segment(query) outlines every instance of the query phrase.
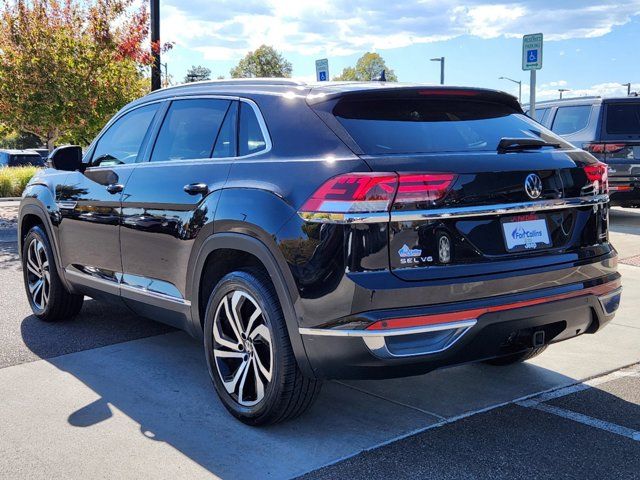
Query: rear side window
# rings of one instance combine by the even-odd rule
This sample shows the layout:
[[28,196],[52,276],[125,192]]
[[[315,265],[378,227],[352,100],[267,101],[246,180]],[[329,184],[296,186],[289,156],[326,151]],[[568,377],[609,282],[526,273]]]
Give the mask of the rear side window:
[[197,159],[203,159],[212,157],[218,136],[231,102],[226,100],[212,99],[195,99],[191,100],[179,100],[172,103],[164,119],[150,161],[159,161]]
[[536,120],[540,123],[545,123],[546,120],[549,113],[550,108],[544,108],[540,109],[535,109],[536,115]]
[[558,108],[553,122],[552,131],[559,135],[568,135],[579,131],[587,127],[591,111],[591,105],[585,105],[583,106],[567,106]]
[[613,134],[640,135],[640,103],[613,103],[611,104],[606,104],[606,130],[608,134]]
[[266,149],[266,142],[256,115],[251,105],[245,102],[240,102],[240,109],[238,147],[238,155],[243,156],[259,152]]
[[366,154],[406,154],[440,152],[479,151],[495,151],[501,139],[506,137],[521,138],[534,137],[557,143],[558,139],[542,126],[507,105],[497,103],[463,99],[391,98],[370,99],[343,99],[334,108],[332,113]]
[[91,162],[91,166],[110,166],[133,163],[135,162],[150,125],[160,104],[151,104],[128,112],[114,122],[98,141]]

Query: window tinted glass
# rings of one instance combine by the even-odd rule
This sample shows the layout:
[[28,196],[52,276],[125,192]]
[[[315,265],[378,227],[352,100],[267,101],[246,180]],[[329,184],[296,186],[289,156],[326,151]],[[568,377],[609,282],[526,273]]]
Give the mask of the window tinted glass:
[[587,127],[591,110],[591,105],[586,105],[584,106],[572,106],[560,107],[558,108],[553,122],[552,131],[560,135],[564,135],[574,133]]
[[215,141],[231,101],[211,99],[194,99],[192,100],[181,100],[173,102],[163,122],[152,154],[151,161],[181,160],[211,158]]
[[259,124],[253,109],[250,105],[244,102],[240,102],[239,137],[238,145],[239,155],[242,156],[257,152],[266,148],[266,142]]
[[535,109],[536,115],[536,120],[541,123],[544,123],[546,120],[549,112],[549,108],[544,108],[540,109]]
[[36,166],[44,166],[45,162],[40,155],[34,154],[35,155],[23,154],[13,154],[15,155],[10,155],[9,166],[29,166],[27,165]]
[[525,116],[502,104],[468,100],[407,98],[409,99],[385,99],[343,100],[336,105],[333,112],[339,121],[366,154],[388,154],[460,151],[495,151],[500,140],[505,137],[521,138],[526,137],[541,138],[557,143],[558,139],[542,126]]
[[160,104],[151,104],[134,110],[119,118],[105,133],[98,142],[92,158],[92,165],[108,166],[133,163],[136,161],[139,151],[149,127]]
[[606,129],[608,134],[632,134],[636,135],[640,134],[640,103],[621,103],[619,104],[607,104],[606,121]]
[[236,134],[237,118],[238,102],[234,101],[231,104],[227,112],[223,123],[218,134],[212,157],[217,158],[234,157],[236,154]]

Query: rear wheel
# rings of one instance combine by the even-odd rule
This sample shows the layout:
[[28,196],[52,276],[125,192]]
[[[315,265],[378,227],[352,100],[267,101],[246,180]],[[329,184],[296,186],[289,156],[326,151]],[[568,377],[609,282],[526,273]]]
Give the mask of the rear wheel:
[[28,233],[23,244],[22,263],[25,288],[31,308],[35,316],[44,321],[53,322],[73,318],[81,309],[83,302],[83,296],[72,294],[67,291],[57,272],[53,252],[47,235],[40,226],[34,226]]
[[484,362],[485,363],[496,366],[504,366],[523,362],[539,355],[547,349],[547,345],[537,348],[532,348],[528,350],[514,354],[504,356],[491,359]]
[[205,325],[205,350],[210,374],[218,395],[229,412],[243,422],[252,425],[274,424],[298,416],[309,408],[319,393],[321,382],[304,377],[298,366],[290,343],[282,310],[269,278],[260,271],[251,269],[228,274],[217,285],[211,295],[206,312]]

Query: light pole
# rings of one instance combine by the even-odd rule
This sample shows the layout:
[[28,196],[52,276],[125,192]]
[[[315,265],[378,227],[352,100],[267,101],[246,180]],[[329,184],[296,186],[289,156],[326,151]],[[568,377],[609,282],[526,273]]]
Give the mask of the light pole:
[[561,100],[563,97],[563,92],[571,91],[569,90],[571,89],[560,88],[558,89],[557,89],[559,93],[559,99]]
[[435,58],[432,58],[431,61],[435,61],[440,62],[441,71],[440,78],[440,84],[444,86],[444,81],[445,61],[445,57],[439,57]]
[[168,66],[167,62],[159,64],[164,68],[164,82],[163,87],[165,87],[169,86]]
[[627,95],[630,96],[631,94],[631,84],[630,82],[628,83],[622,84],[622,86],[626,86],[627,88]]
[[153,61],[151,69],[151,90],[154,91],[161,88],[161,69],[160,46],[160,0],[150,0],[151,33],[150,32]]
[[502,76],[498,78],[510,81],[514,83],[518,84],[519,88],[519,96],[518,94],[519,103],[521,103],[522,85],[522,81],[515,80],[508,77],[506,77]]

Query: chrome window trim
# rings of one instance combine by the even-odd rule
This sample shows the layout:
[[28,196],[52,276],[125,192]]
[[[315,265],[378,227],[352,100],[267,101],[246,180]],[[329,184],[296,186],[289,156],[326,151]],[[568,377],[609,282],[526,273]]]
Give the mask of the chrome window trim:
[[609,199],[608,193],[599,195],[525,202],[506,204],[445,208],[429,210],[399,211],[371,213],[350,213],[346,214],[332,213],[298,212],[299,216],[306,221],[317,223],[358,224],[364,223],[403,222],[460,218],[527,213],[594,206],[608,203]]
[[[235,95],[199,94],[193,95],[180,95],[153,100],[139,104],[120,112],[110,119],[87,148],[86,153],[92,155],[95,146],[110,127],[111,125],[130,112],[149,105],[157,103],[165,103],[174,101],[194,99],[216,99],[243,102],[250,105],[255,114],[263,136],[265,140],[265,148],[259,151],[249,154],[241,156],[194,159],[157,161],[159,162],[143,161],[134,162],[129,164],[119,165],[120,166],[133,165],[131,166],[153,165],[174,164],[184,162],[227,162],[246,159],[265,154],[272,150],[273,145],[265,120],[259,107],[253,100]],[[88,169],[101,168],[114,168],[112,167],[101,167],[88,167]]]

